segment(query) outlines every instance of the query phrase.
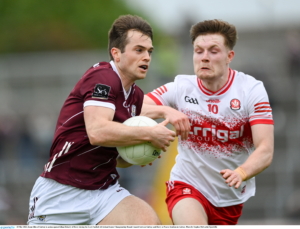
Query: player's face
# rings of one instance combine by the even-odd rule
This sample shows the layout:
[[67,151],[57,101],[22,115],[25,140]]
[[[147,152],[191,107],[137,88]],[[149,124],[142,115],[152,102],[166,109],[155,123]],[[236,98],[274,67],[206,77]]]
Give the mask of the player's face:
[[195,74],[202,80],[205,81],[218,81],[222,80],[226,82],[228,76],[228,72],[229,64],[234,56],[234,51],[230,50],[225,46],[224,41],[225,41],[223,36],[219,34],[209,34],[205,35],[201,35],[196,38],[194,42],[193,49],[194,47],[193,60]]
[[151,61],[151,54],[153,50],[152,42],[151,38],[145,35],[140,32],[133,30],[129,31],[127,36],[128,42],[123,53],[119,52],[119,61],[117,64],[121,75],[125,76],[128,79],[132,81],[145,78]]

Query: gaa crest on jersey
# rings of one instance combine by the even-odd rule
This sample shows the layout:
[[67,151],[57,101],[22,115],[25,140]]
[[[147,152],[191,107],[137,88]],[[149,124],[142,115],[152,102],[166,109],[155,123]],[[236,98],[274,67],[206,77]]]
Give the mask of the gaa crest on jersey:
[[192,194],[192,192],[190,188],[183,188],[182,190],[182,194]]
[[186,102],[194,104],[199,104],[197,98],[194,98],[187,96],[186,95],[184,99],[185,101]]
[[233,110],[239,110],[241,108],[241,104],[239,100],[237,99],[232,99],[230,102],[230,108]]
[[136,116],[136,107],[137,106],[133,105],[131,107],[131,114],[132,118],[134,116]]
[[108,99],[108,97],[111,87],[107,85],[101,84],[96,84],[94,88],[94,91],[92,95],[93,98],[106,99]]

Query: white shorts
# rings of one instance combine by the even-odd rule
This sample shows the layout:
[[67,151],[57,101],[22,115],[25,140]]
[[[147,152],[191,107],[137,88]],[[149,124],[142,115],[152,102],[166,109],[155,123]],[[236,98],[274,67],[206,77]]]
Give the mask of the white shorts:
[[36,182],[31,193],[29,204],[29,210],[28,225],[43,225],[47,224],[54,225],[54,224],[61,225],[78,225],[82,224],[89,225],[95,225],[101,221],[120,201],[131,194],[117,183],[108,187],[107,189],[101,190],[90,190],[80,189],[72,186],[59,183],[52,179],[39,177]]

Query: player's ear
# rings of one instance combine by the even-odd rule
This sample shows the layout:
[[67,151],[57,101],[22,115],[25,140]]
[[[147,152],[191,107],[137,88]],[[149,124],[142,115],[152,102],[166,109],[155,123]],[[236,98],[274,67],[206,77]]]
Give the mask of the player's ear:
[[227,63],[228,64],[233,60],[235,53],[233,50],[231,50],[228,52]]
[[118,48],[114,47],[113,47],[110,52],[111,52],[111,54],[115,62],[119,62],[120,60],[120,56],[121,52]]

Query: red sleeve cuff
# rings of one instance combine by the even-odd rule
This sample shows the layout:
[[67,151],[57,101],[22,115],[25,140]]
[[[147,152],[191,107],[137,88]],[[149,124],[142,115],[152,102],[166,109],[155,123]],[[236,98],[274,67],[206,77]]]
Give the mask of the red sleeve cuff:
[[274,125],[274,121],[272,120],[266,120],[260,119],[262,120],[255,120],[250,122],[251,127],[252,126],[258,124],[267,124]]

